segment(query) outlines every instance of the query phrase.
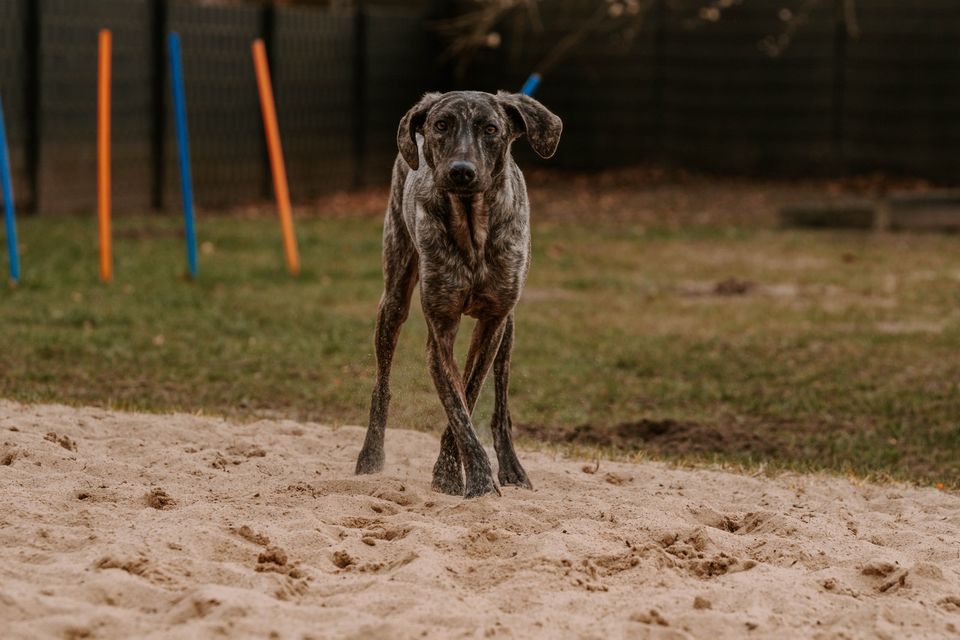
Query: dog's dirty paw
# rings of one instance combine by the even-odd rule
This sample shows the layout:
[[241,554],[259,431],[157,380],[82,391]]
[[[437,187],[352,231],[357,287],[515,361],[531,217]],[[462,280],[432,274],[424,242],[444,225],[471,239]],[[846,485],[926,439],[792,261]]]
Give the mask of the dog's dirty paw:
[[463,495],[466,498],[475,498],[490,494],[502,495],[497,485],[494,481],[491,475],[487,475],[478,479],[474,479],[468,480],[466,489]]
[[383,452],[371,452],[365,449],[360,454],[356,465],[355,474],[359,475],[380,473],[383,469],[385,461],[385,457]]
[[464,496],[464,489],[463,468],[455,448],[451,450],[441,445],[441,451],[433,470],[432,490],[450,495]]
[[450,495],[464,496],[464,483],[462,474],[458,468],[456,471],[443,472],[439,473],[435,470],[432,483],[432,490]]
[[507,466],[501,465],[498,474],[498,478],[501,486],[515,486],[526,489],[532,490],[533,486],[519,462],[516,462],[515,465]]
[[434,478],[431,486],[434,491],[449,495],[460,496],[464,496],[464,485],[462,480],[446,479],[442,479]]
[[532,484],[512,449],[498,452],[498,478],[501,486],[515,486],[531,490],[533,489]]

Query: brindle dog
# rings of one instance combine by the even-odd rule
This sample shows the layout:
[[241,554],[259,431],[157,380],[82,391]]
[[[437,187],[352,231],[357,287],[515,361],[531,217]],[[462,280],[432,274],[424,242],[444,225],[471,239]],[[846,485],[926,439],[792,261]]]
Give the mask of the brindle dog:
[[[427,93],[400,121],[397,138],[400,153],[394,165],[391,194],[384,226],[383,265],[385,288],[379,305],[375,341],[377,376],[372,396],[368,431],[355,469],[358,474],[381,472],[384,464],[384,435],[390,397],[389,374],[400,329],[407,316],[412,293],[419,278],[421,303],[429,334],[427,348],[429,369],[448,419],[433,473],[433,489],[446,493],[474,497],[500,491],[492,476],[490,463],[470,417],[491,364],[495,375],[495,406],[491,427],[498,459],[500,484],[533,488],[513,448],[511,419],[507,403],[509,370],[514,329],[513,314],[530,265],[529,203],[524,179],[511,154],[511,142],[525,134],[536,153],[547,159],[555,153],[562,130],[562,120],[526,94],[465,92]],[[462,313],[477,318],[462,378],[457,369],[453,348]]]

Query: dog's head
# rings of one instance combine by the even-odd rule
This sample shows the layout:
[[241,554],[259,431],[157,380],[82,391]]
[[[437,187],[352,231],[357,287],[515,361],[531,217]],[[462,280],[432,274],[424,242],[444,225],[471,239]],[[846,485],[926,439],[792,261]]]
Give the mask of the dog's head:
[[412,170],[419,170],[420,164],[417,135],[423,135],[423,156],[439,189],[456,193],[471,193],[487,190],[503,172],[512,141],[525,134],[534,150],[542,158],[549,158],[556,152],[562,129],[562,120],[536,100],[526,95],[499,92],[495,95],[487,93],[459,91],[446,93],[428,93],[402,117],[397,136],[400,153]]

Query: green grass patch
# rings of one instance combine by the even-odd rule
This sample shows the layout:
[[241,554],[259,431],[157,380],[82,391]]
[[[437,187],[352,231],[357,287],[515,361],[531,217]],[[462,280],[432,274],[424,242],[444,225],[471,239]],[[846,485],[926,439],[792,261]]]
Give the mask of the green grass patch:
[[[686,230],[624,224],[540,224],[534,228],[534,261],[524,300],[519,304],[511,393],[513,417],[521,437],[579,444],[582,433],[593,432],[596,446],[640,449],[669,457],[802,469],[828,469],[960,487],[960,237],[930,235],[890,235],[696,227]],[[308,218],[297,222],[304,270],[296,280],[284,272],[278,227],[273,219],[202,218],[201,276],[195,283],[184,280],[184,250],[177,218],[143,217],[116,220],[115,283],[104,286],[97,281],[96,233],[92,219],[38,217],[21,221],[25,280],[20,288],[0,292],[0,395],[22,401],[84,404],[150,411],[196,411],[240,417],[279,416],[335,423],[364,424],[374,372],[372,333],[380,288],[380,220]],[[416,297],[394,363],[391,426],[440,431],[445,420],[424,363],[425,330]],[[643,421],[684,424],[631,441],[632,423]],[[480,425],[490,421],[490,384],[475,414]],[[733,292],[717,284],[732,279],[741,285]],[[472,323],[461,328],[461,356]],[[626,434],[607,443],[603,434]]]

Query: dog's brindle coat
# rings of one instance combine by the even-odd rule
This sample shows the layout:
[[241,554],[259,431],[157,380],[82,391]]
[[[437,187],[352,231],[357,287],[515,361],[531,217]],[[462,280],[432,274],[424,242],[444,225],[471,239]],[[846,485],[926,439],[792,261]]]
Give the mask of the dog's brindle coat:
[[[528,272],[530,260],[529,205],[525,181],[510,152],[512,141],[525,134],[534,150],[545,159],[555,154],[562,128],[561,120],[535,100],[520,94],[468,92],[429,93],[402,118],[398,132],[399,155],[394,165],[391,194],[384,226],[383,263],[385,287],[378,309],[375,343],[378,374],[372,396],[368,431],[356,467],[357,474],[380,472],[384,463],[384,439],[389,400],[389,375],[400,328],[407,317],[411,295],[419,278],[421,303],[428,328],[427,354],[430,372],[449,421],[433,473],[433,489],[470,498],[498,491],[488,459],[472,423],[471,414],[491,364],[495,379],[495,406],[491,427],[498,459],[500,484],[532,487],[514,451],[507,398],[509,370],[513,337],[513,313]],[[462,313],[477,318],[462,379],[454,360],[454,343]]]

